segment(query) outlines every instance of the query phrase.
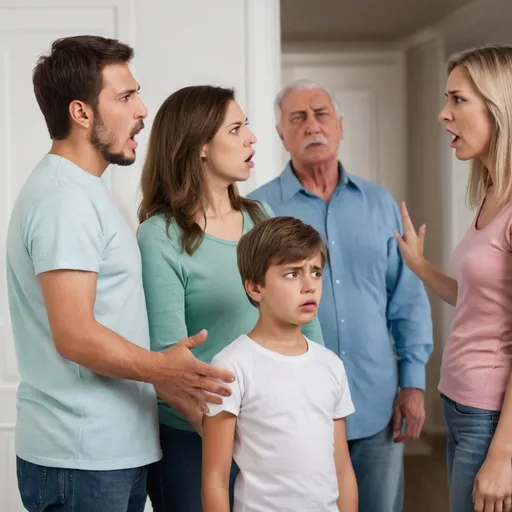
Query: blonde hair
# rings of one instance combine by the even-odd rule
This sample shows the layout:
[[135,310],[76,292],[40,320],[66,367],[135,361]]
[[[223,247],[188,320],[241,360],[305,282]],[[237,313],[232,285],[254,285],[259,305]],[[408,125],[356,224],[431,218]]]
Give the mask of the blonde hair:
[[465,66],[476,89],[485,101],[490,118],[493,124],[493,130],[489,147],[489,163],[494,169],[496,182],[492,183],[490,174],[484,163],[477,159],[472,160],[467,192],[467,198],[469,205],[473,208],[481,204],[490,186],[494,184],[497,203],[502,207],[512,200],[512,154],[511,150],[512,136],[512,46],[490,45],[464,51],[450,58],[447,67],[447,74],[451,73],[456,66]]

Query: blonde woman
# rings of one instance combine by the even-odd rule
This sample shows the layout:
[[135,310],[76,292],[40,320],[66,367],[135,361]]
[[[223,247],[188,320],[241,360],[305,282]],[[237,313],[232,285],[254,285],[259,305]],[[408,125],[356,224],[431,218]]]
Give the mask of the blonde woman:
[[512,47],[490,46],[467,51],[452,58],[448,63],[447,102],[438,117],[453,136],[451,146],[459,160],[471,160],[468,195],[471,205],[477,209],[475,219],[453,254],[454,278],[444,275],[423,257],[424,225],[416,233],[404,204],[402,210],[405,229],[403,238],[396,234],[404,258],[409,267],[441,298],[456,308],[450,334],[443,357],[439,389],[444,399],[444,413],[448,431],[447,459],[451,512],[503,512],[511,510],[512,476],[512,155]]

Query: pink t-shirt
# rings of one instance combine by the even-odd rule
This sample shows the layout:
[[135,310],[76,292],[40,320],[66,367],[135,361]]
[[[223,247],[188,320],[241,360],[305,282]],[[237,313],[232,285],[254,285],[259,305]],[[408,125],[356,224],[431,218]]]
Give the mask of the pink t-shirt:
[[450,334],[443,356],[439,389],[442,394],[463,405],[492,410],[501,410],[512,367],[512,203],[507,205],[484,229],[476,229],[476,217],[465,236],[453,253],[454,276],[458,283],[458,294],[455,314]]

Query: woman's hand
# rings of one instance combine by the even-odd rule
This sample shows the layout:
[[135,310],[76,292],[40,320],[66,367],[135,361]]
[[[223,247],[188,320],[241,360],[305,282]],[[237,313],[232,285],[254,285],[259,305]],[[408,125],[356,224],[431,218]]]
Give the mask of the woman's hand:
[[475,479],[473,489],[473,499],[475,512],[509,512],[512,507],[512,459],[505,453],[498,454],[494,455],[489,453],[484,463],[480,469]]
[[417,274],[424,261],[423,254],[424,240],[426,227],[424,223],[416,233],[416,231],[408,212],[405,202],[402,202],[400,206],[400,211],[402,219],[404,231],[403,236],[395,231],[394,234],[399,246],[403,258],[408,267]]

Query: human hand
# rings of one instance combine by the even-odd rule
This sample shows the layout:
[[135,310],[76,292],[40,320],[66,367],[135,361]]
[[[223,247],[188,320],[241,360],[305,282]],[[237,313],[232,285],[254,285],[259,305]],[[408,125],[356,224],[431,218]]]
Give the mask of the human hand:
[[209,412],[206,403],[222,403],[222,396],[231,396],[231,389],[221,382],[232,383],[235,379],[233,373],[227,370],[215,367],[200,361],[192,354],[191,349],[205,342],[207,335],[206,329],[202,331],[186,339],[180,341],[170,348],[160,353],[164,358],[164,377],[153,382],[156,392],[166,402],[166,395],[170,401],[173,396],[197,408],[202,412]]
[[417,271],[424,261],[423,254],[426,225],[422,224],[417,233],[408,212],[405,202],[401,202],[400,209],[404,232],[401,236],[396,230],[394,232],[402,257],[407,265],[413,272],[417,273]]
[[473,499],[475,512],[509,512],[512,507],[512,462],[510,457],[507,453],[494,454],[489,452],[475,479],[473,489]]
[[[393,415],[393,435],[395,442],[405,442],[409,440],[418,439],[421,433],[425,419],[424,393],[422,390],[413,388],[405,388],[400,391],[395,400]],[[403,420],[405,420],[405,430],[402,434],[401,429]]]

